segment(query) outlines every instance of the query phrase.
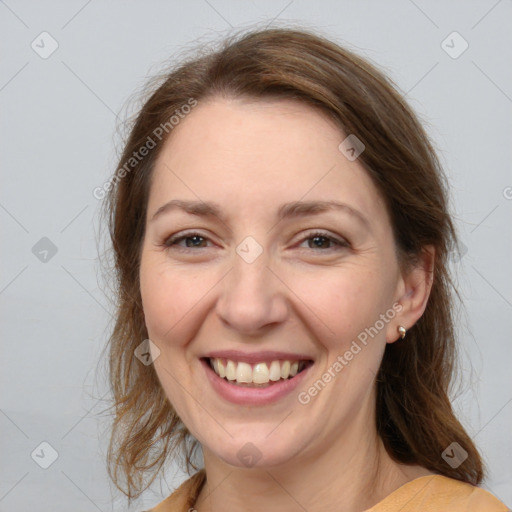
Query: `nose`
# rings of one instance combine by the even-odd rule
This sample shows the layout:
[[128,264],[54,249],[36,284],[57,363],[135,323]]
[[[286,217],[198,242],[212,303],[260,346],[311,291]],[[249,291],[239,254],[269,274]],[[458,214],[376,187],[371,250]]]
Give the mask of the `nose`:
[[289,310],[286,297],[286,291],[282,282],[268,266],[269,262],[264,253],[255,261],[250,264],[237,255],[235,255],[233,268],[222,282],[223,287],[217,301],[216,311],[219,317],[226,326],[246,335],[257,335],[269,327],[278,325],[285,321]]

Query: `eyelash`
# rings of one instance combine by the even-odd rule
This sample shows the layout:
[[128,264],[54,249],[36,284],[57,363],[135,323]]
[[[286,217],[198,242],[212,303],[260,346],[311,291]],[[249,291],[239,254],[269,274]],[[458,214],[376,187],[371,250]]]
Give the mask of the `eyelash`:
[[[326,249],[320,249],[308,248],[312,250],[326,252],[342,248],[350,248],[350,243],[344,239],[340,239],[324,231],[313,231],[305,237],[301,239],[301,243],[316,238],[324,238],[334,244],[334,247],[330,247]],[[177,246],[178,243],[189,238],[198,237],[208,241],[208,238],[197,232],[192,232],[179,235],[174,235],[166,239],[162,245],[164,248],[169,249],[172,247],[179,247],[179,250],[188,252],[195,249],[192,247],[187,247]],[[199,249],[205,249],[205,247],[199,247]]]

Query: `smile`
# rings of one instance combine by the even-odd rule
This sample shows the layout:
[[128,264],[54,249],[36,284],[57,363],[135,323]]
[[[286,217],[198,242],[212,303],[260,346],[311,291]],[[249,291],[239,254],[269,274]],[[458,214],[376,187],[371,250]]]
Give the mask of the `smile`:
[[259,362],[255,364],[251,364],[246,362],[214,357],[208,359],[209,364],[218,376],[237,385],[256,387],[261,387],[282,380],[286,380],[294,377],[304,369],[309,361],[303,360],[278,360]]
[[300,386],[313,366],[315,362],[306,355],[290,354],[275,352],[264,352],[249,354],[236,351],[222,351],[199,358],[212,390],[221,398],[235,404],[249,406],[262,406],[274,403],[290,395]]

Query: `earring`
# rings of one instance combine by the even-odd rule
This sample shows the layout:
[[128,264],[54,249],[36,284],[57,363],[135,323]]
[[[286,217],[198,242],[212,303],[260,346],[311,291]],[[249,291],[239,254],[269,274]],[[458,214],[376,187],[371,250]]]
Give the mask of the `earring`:
[[406,330],[403,326],[399,326],[398,329],[397,329],[400,335],[401,339],[404,339],[406,334]]

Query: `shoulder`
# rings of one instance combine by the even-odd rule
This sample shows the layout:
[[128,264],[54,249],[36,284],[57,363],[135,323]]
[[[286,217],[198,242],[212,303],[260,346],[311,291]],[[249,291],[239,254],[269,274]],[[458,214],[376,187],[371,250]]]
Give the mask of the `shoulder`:
[[505,512],[509,510],[507,506],[485,489],[463,482],[436,474],[434,488],[439,496],[444,496],[448,499],[447,503],[459,506],[460,510],[466,510],[488,512]]
[[205,481],[206,477],[204,469],[202,469],[184,482],[168,497],[157,505],[146,512],[187,512],[194,507],[193,506]]
[[399,510],[403,512],[437,512],[441,510],[450,510],[450,512],[509,512],[508,507],[486,490],[476,486],[440,475],[431,475],[414,479],[398,489],[378,504],[366,512],[393,512]]

